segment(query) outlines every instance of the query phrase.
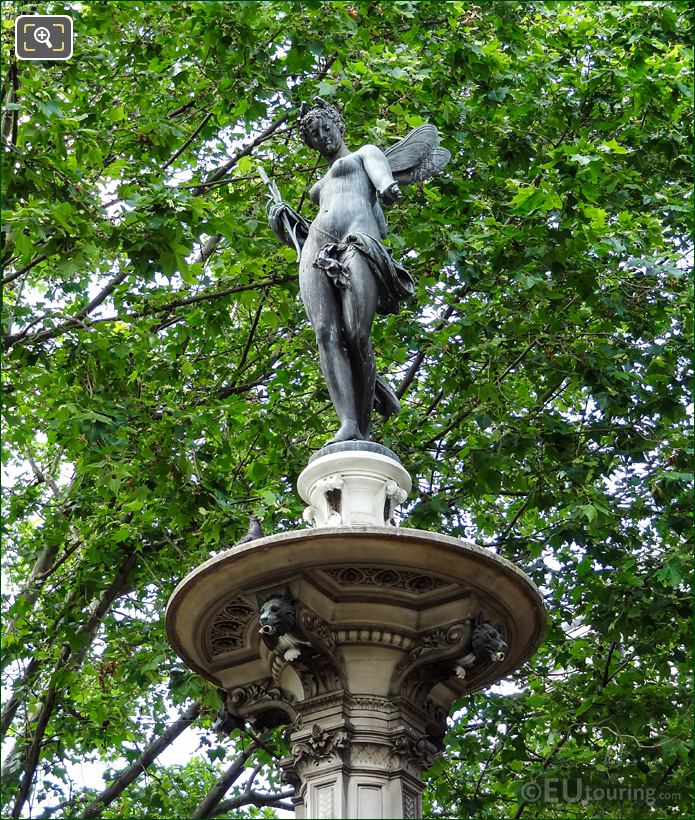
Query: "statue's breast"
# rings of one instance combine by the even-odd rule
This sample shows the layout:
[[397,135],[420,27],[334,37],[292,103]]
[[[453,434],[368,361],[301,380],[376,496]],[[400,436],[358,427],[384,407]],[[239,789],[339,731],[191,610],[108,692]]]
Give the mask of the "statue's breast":
[[354,153],[336,160],[330,169],[329,173],[331,177],[342,177],[361,172],[364,172],[362,162],[358,155]]

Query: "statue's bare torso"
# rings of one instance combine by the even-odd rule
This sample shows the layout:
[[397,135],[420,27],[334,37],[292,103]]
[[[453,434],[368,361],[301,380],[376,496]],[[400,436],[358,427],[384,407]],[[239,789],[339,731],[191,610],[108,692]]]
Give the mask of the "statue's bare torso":
[[350,233],[365,233],[374,238],[380,238],[380,230],[374,211],[378,182],[387,183],[392,180],[388,163],[382,152],[374,146],[369,145],[336,160],[321,180],[311,188],[310,197],[320,210],[311,225],[306,243],[303,249],[301,271],[312,267],[316,255],[320,248],[327,243],[340,242]]

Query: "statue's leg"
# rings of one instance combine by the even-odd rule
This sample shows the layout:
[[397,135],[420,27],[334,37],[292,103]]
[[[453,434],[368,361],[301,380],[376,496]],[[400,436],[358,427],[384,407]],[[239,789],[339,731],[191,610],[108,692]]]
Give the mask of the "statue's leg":
[[374,400],[376,369],[371,338],[371,330],[378,299],[377,282],[366,259],[357,252],[349,261],[352,288],[341,291],[343,324],[349,359],[351,364],[358,424],[363,438],[368,440]]
[[330,397],[340,421],[341,427],[337,433],[328,443],[363,438],[358,422],[351,363],[347,353],[342,324],[340,297],[337,290],[324,271],[314,268],[310,263],[300,270],[300,291],[307,315],[316,335],[321,370],[327,385]]

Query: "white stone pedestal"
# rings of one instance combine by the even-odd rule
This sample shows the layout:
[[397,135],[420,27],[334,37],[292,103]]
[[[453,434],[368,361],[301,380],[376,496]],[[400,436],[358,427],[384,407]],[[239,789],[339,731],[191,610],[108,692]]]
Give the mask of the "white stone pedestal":
[[301,497],[309,505],[304,512],[305,520],[314,527],[362,525],[384,526],[391,522],[396,507],[405,501],[411,486],[410,476],[396,459],[377,452],[362,450],[343,450],[324,455],[312,460],[298,478],[298,490]]

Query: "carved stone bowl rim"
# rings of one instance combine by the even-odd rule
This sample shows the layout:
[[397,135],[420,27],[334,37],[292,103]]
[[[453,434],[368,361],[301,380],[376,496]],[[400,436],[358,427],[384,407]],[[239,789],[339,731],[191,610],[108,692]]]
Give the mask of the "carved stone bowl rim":
[[[456,580],[456,554],[495,574],[499,579],[506,578],[526,601],[527,613],[532,612],[533,634],[529,635],[522,652],[517,655],[512,669],[508,667],[501,677],[505,677],[528,660],[541,642],[545,630],[546,615],[541,594],[531,579],[510,561],[469,541],[418,529],[368,526],[329,527],[312,530],[295,530],[268,536],[233,547],[214,556],[193,570],[177,585],[166,607],[165,622],[168,638],[177,653],[188,665],[211,680],[210,670],[195,661],[189,649],[190,640],[182,634],[191,624],[184,624],[179,616],[182,606],[188,605],[189,611],[183,614],[184,620],[204,618],[206,610],[202,604],[193,606],[194,598],[207,599],[217,584],[215,596],[219,596],[221,577],[226,579],[222,589],[233,593],[275,574],[279,583],[283,573],[289,578],[298,574],[303,568],[324,569],[345,565],[348,558],[344,549],[331,550],[331,541],[344,544],[349,539],[353,548],[366,540],[378,540],[395,570],[416,570],[442,575],[442,570],[431,566],[430,551],[442,552],[450,563],[452,580]],[[408,542],[416,548],[424,562],[416,567],[399,553]],[[322,545],[320,566],[314,560],[308,564],[303,563],[302,552]],[[376,552],[370,559],[375,563],[382,563],[384,556]]]

